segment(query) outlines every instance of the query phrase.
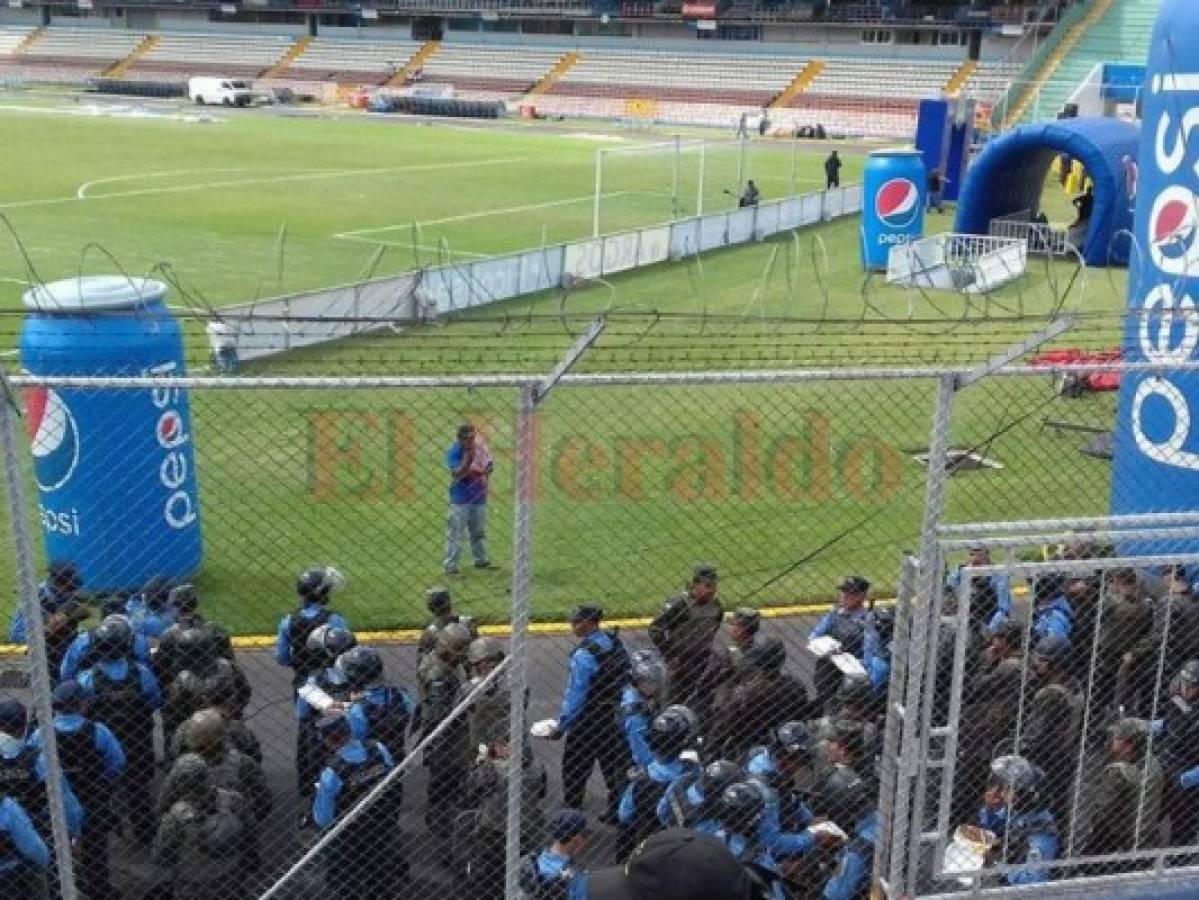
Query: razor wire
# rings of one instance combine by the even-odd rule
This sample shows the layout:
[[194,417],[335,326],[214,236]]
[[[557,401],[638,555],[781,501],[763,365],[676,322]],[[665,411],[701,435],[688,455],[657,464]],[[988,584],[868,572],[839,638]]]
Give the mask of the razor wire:
[[[976,584],[995,574],[1038,580],[1096,570],[1102,604],[1113,603],[1116,571],[1177,565],[1197,523],[1176,512],[1126,518],[1107,516],[1111,476],[1103,460],[1077,454],[1091,435],[1061,426],[1111,427],[1112,394],[1059,395],[1054,375],[1186,370],[1163,364],[1026,365],[1023,358],[982,378],[965,369],[931,367],[740,372],[587,372],[565,376],[543,404],[517,414],[516,396],[540,383],[525,375],[340,377],[12,378],[15,390],[55,392],[68,410],[170,387],[188,391],[206,559],[195,586],[204,620],[234,633],[235,650],[209,671],[239,669],[252,690],[238,712],[218,695],[228,748],[205,763],[216,785],[212,828],[238,820],[260,847],[258,864],[211,874],[210,897],[334,895],[344,886],[387,889],[370,851],[407,862],[409,889],[434,897],[522,896],[522,874],[556,843],[580,872],[619,864],[638,841],[675,821],[743,834],[755,800],[743,791],[701,809],[666,787],[695,786],[714,762],[754,784],[762,766],[786,764],[769,786],[782,801],[782,835],[769,870],[784,892],[824,891],[848,855],[884,839],[910,866],[914,894],[995,886],[1036,873],[1061,883],[1144,865],[1170,870],[1197,848],[1151,832],[1159,820],[1144,758],[1131,784],[1143,821],[1126,847],[1096,849],[1091,809],[1108,764],[1095,735],[1038,764],[1067,806],[1054,859],[1019,859],[1021,832],[995,832],[994,857],[967,869],[943,863],[959,826],[974,827],[975,783],[989,776],[1000,738],[1024,752],[1038,733],[1038,639],[1028,592],[1013,590],[1010,618],[1021,636],[994,745],[977,737],[983,632]],[[272,655],[280,620],[298,613],[291,586],[305,567],[345,572],[327,606],[386,667],[372,688],[405,689],[427,714],[383,772],[311,837],[300,817],[318,814],[305,782],[323,798],[351,760],[329,767],[324,733],[363,697],[340,694],[334,657],[302,684]],[[919,547],[929,508],[921,493],[932,476],[945,499],[927,581],[935,593],[969,542],[982,541],[1003,561],[986,570],[970,564],[924,619],[907,620],[919,598],[896,611],[895,653],[926,657],[904,669],[873,642],[887,628],[903,553]],[[495,465],[486,516],[488,557],[471,556],[469,523],[460,523],[458,574],[444,572],[449,503],[446,455],[462,422],[475,424]],[[1140,600],[1155,623],[1131,683],[1127,711],[1152,722],[1176,715],[1174,686],[1192,598]],[[116,831],[107,850],[116,897],[168,886],[197,891],[212,860],[185,841],[198,866],[156,865],[137,838],[136,792],[127,777],[114,783]],[[189,774],[198,724],[176,703],[183,680],[160,677],[173,732],[151,751],[165,760],[168,799]],[[528,548],[523,554],[533,622],[524,636],[505,561],[520,524],[516,470],[526,467]],[[38,546],[58,508],[23,447],[7,457],[43,501],[12,523]],[[1107,688],[1107,605],[1078,651],[1085,698]],[[130,437],[85,435],[113,493],[137,462]],[[817,634],[826,613],[860,609],[871,649],[856,646],[852,629],[832,638],[850,649],[829,653]],[[892,705],[914,690],[907,733],[886,744],[887,663],[905,680],[890,687]],[[1044,544],[1145,544],[1153,553],[1081,560]],[[79,596],[95,627],[74,626],[101,642],[96,608],[142,621],[128,598]],[[940,450],[929,445],[933,393],[974,379],[971,389],[952,392]],[[194,799],[151,802],[154,830],[167,838]],[[162,551],[154,542],[113,544],[98,559],[130,565]],[[580,655],[593,656],[598,695],[572,706]],[[458,624],[423,608],[422,589],[446,586]],[[1121,720],[1090,703],[1078,708],[1080,734]],[[418,662],[442,638],[460,643],[434,671]],[[639,676],[605,669],[609,644],[622,646]],[[792,761],[779,742],[802,731],[812,744]],[[320,877],[320,868],[363,859],[358,875]],[[581,782],[581,822],[557,814]],[[876,830],[873,815],[905,817],[906,830]],[[724,614],[684,627],[713,596]],[[496,669],[474,669],[471,655],[503,654]],[[261,776],[236,757],[253,757],[245,732],[257,740]],[[865,804],[846,814],[832,792],[844,790]],[[296,775],[314,746],[320,766],[307,780]],[[890,776],[875,756],[908,753]],[[789,801],[801,793],[810,799],[810,821]],[[848,608],[858,575],[870,585]],[[302,709],[323,690],[332,705]],[[263,781],[273,804],[254,807]],[[83,687],[98,691],[93,660]],[[448,670],[454,690],[434,688]],[[88,876],[83,856],[71,871]]]

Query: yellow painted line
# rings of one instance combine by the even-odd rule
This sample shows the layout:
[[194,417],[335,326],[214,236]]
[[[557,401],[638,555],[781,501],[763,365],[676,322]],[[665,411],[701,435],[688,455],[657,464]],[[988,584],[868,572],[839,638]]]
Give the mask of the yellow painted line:
[[[419,640],[424,629],[408,629],[362,631],[354,632],[362,643],[413,643]],[[763,618],[771,619],[824,613],[831,609],[832,603],[820,603],[764,608],[759,611]],[[241,649],[265,649],[275,646],[276,636],[272,635],[246,635],[232,638],[233,647]],[[565,635],[570,633],[570,625],[565,622],[536,622],[529,625],[529,632],[538,635]],[[603,624],[624,629],[639,629],[648,627],[652,620],[649,616],[636,618],[605,619]],[[483,625],[479,629],[481,634],[498,637],[511,637],[511,625]],[[23,653],[26,648],[22,644],[0,644],[0,655]],[[896,602],[894,598],[875,601],[876,606],[892,605]]]

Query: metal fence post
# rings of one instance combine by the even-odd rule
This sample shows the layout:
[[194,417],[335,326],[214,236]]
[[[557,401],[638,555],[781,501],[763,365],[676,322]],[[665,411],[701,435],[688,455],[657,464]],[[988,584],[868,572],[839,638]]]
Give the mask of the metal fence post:
[[55,858],[62,900],[74,900],[77,896],[73,871],[70,836],[66,821],[62,774],[54,728],[47,654],[27,513],[28,505],[20,463],[21,446],[16,429],[17,412],[15,399],[6,381],[0,387],[0,450],[3,456],[3,470],[7,485],[8,511],[13,530],[14,556],[20,607],[27,623],[31,700],[43,738],[43,748],[47,769],[46,785],[48,794]]
[[526,736],[525,703],[527,684],[527,638],[532,570],[532,520],[533,494],[536,472],[536,442],[535,421],[538,387],[530,385],[521,389],[518,405],[516,427],[515,482],[511,631],[509,650],[510,718],[510,758],[515,761],[516,773],[509,777],[507,788],[507,825],[505,859],[505,898],[515,900],[520,897],[519,868],[521,852],[522,800],[523,783],[519,775],[524,756]]
[[924,695],[924,667],[930,663],[927,654],[933,627],[933,594],[940,578],[937,527],[940,521],[947,475],[948,439],[957,375],[944,375],[939,378],[934,408],[927,467],[926,494],[921,536],[920,563],[911,614],[911,643],[904,703],[904,720],[897,777],[889,882],[896,895],[913,893],[920,844],[918,823],[925,807],[925,797],[914,795],[914,781],[922,785],[924,778],[916,778],[921,766],[922,733],[922,705],[932,700]]

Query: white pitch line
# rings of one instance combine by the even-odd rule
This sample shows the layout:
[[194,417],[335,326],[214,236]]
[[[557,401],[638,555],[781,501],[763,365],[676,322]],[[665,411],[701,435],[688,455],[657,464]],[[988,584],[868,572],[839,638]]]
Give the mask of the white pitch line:
[[[513,213],[570,205],[593,200],[594,195],[590,194],[580,197],[479,211],[431,220],[418,221],[414,224],[419,228]],[[409,222],[401,224],[341,232],[334,234],[334,238],[351,239],[358,236],[411,228],[414,223]],[[603,196],[607,197],[619,196],[627,192],[617,192]]]
[[81,198],[77,196],[13,202],[0,204],[0,209],[35,207],[84,201],[93,201],[118,198],[203,191],[228,187],[238,187],[312,180],[341,178],[350,176],[435,171],[451,169],[503,165],[528,161],[527,156],[497,159],[382,168],[336,170],[311,172],[263,178],[218,181],[196,184],[118,191],[91,195]]
[[[250,169],[239,168],[235,169],[224,169],[180,170],[146,173],[138,173],[108,177],[86,182],[79,187],[76,193],[77,199],[86,199],[88,190],[92,187],[103,184],[114,183],[139,179],[149,179],[187,175],[201,175],[245,173],[255,171]],[[324,170],[306,170],[313,172]]]
[[0,277],[0,282],[15,284],[26,287],[28,287],[30,283],[26,281],[26,280],[8,277]]

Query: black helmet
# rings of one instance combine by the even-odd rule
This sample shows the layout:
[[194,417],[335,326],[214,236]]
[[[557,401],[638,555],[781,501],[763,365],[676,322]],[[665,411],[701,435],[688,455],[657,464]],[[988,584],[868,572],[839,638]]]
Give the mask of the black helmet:
[[1199,660],[1189,660],[1181,669],[1178,677],[1181,682],[1192,685],[1199,684]]
[[754,831],[765,810],[767,802],[767,792],[763,785],[755,780],[744,780],[727,786],[720,796],[720,809],[718,815],[721,824],[734,833],[745,835]]
[[170,590],[168,597],[169,605],[182,612],[194,612],[198,604],[198,594],[193,584],[187,583],[178,585]]
[[870,806],[870,796],[866,783],[858,773],[846,766],[837,765],[819,790],[818,803],[819,811],[848,832],[852,831],[857,822]]
[[777,672],[782,669],[786,661],[786,648],[783,642],[776,638],[768,638],[756,642],[747,655],[747,662],[753,667],[768,672]]
[[1045,777],[1044,772],[1025,758],[1017,755],[999,756],[992,761],[988,783],[997,785],[1013,792],[1012,805],[1014,811],[1023,812],[1033,808],[1039,796],[1039,789]]
[[683,705],[673,705],[668,707],[653,720],[647,739],[650,749],[657,755],[667,757],[675,757],[691,744],[698,732],[698,719],[693,711]]
[[171,592],[169,580],[161,576],[155,576],[146,583],[141,592],[142,596],[149,608],[156,611],[162,609],[168,601]]
[[296,591],[300,599],[306,603],[323,603],[327,601],[332,591],[332,583],[325,568],[311,568],[304,571],[297,577],[296,586]]
[[312,653],[322,655],[327,661],[331,662],[356,645],[356,638],[348,629],[326,624],[317,627],[308,637],[305,648]]
[[1070,643],[1065,638],[1055,634],[1048,634],[1039,639],[1033,648],[1033,655],[1039,661],[1045,661],[1051,664],[1060,666],[1064,661],[1070,650]]
[[447,588],[440,586],[435,586],[425,591],[425,599],[426,605],[431,614],[438,616],[447,614],[452,608],[452,601],[450,592]]
[[113,615],[105,618],[95,630],[93,638],[93,645],[100,659],[108,661],[120,659],[128,656],[132,653],[134,640],[133,632],[128,620],[123,616]]
[[660,657],[655,651],[649,651],[641,650],[634,653],[631,658],[630,671],[630,680],[635,685],[648,682],[660,687],[665,682],[667,674],[665,666]]
[[735,763],[724,759],[711,762],[702,770],[699,782],[704,794],[705,798],[712,799],[719,798],[729,786],[746,779],[746,774],[743,768]]
[[344,675],[351,688],[358,688],[378,682],[383,677],[384,665],[381,655],[374,648],[363,646],[354,646],[337,657],[335,664],[336,669]]
[[807,756],[811,753],[813,742],[812,738],[805,724],[800,721],[790,721],[777,726],[770,734],[770,740],[771,748],[779,754],[785,756]]
[[190,626],[180,629],[176,642],[176,651],[178,655],[180,666],[184,669],[190,669],[201,665],[209,660],[210,644],[207,632],[200,626]]

